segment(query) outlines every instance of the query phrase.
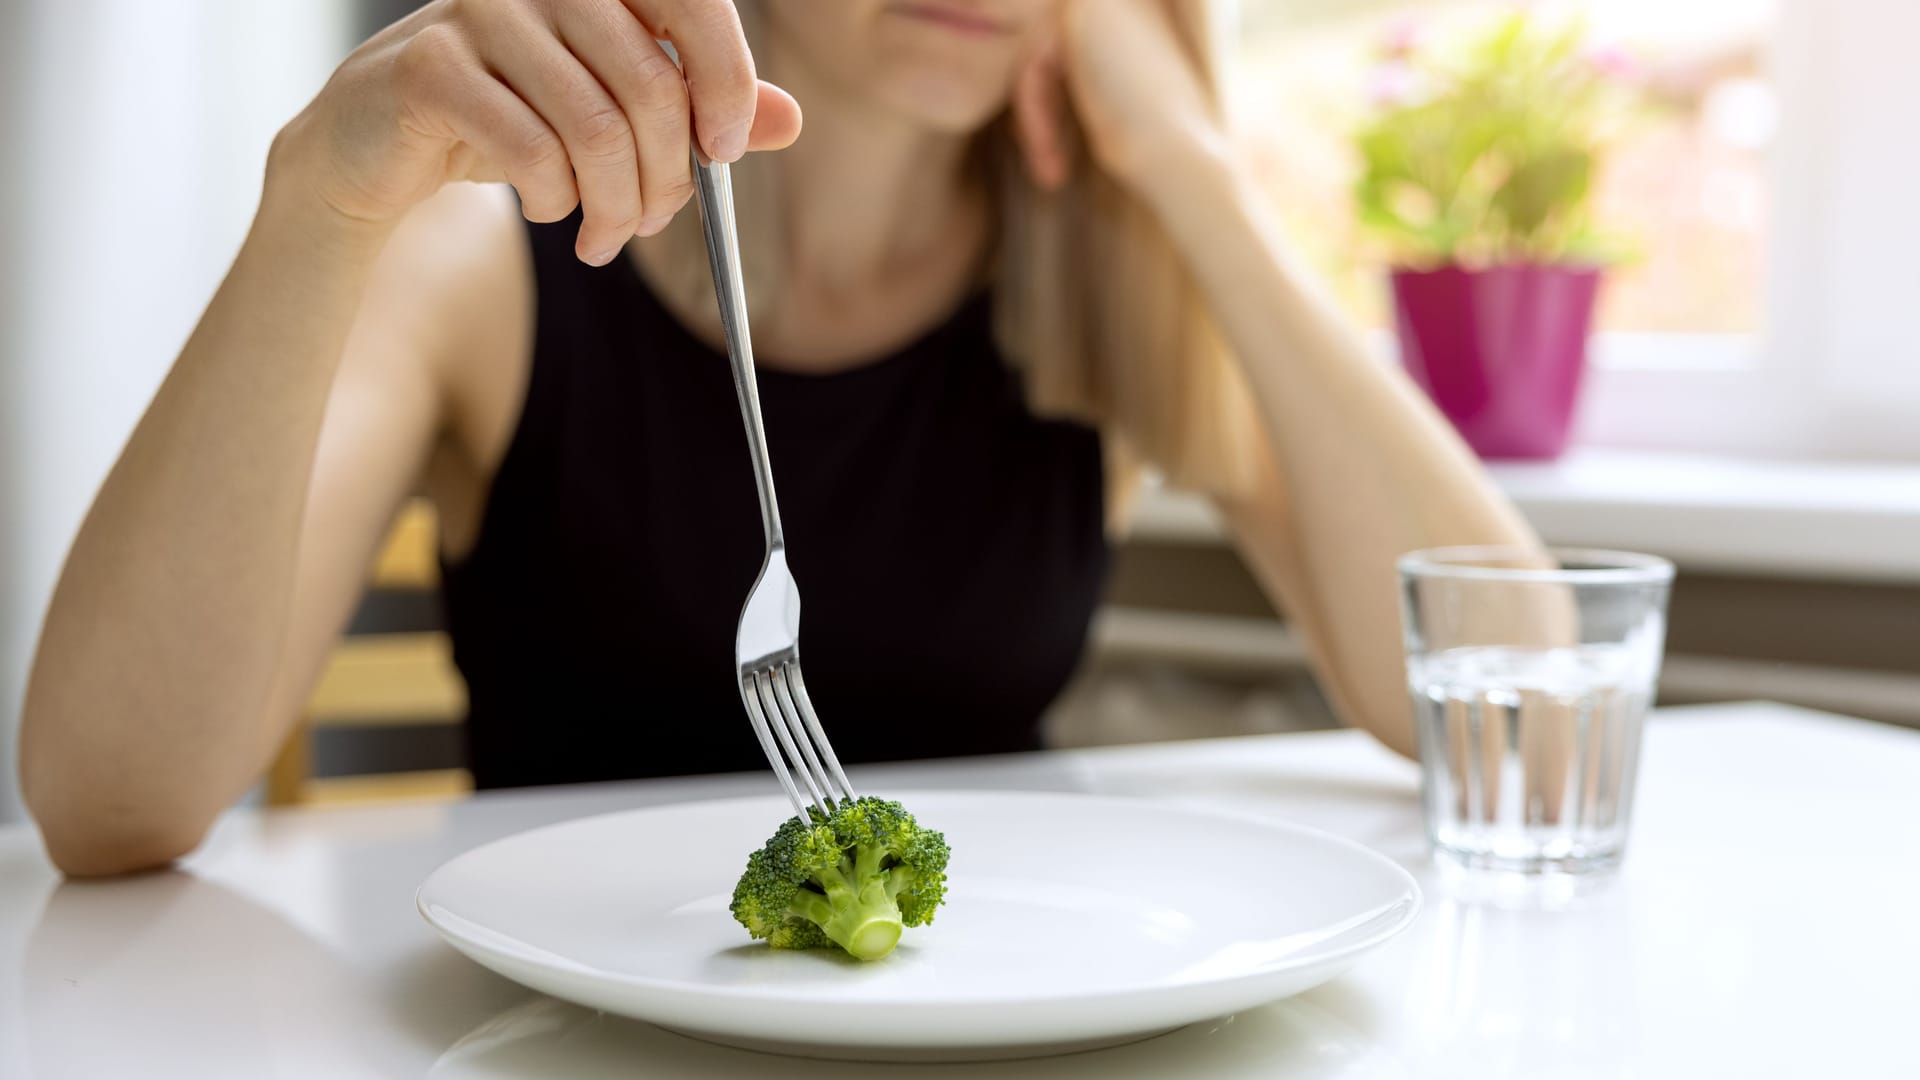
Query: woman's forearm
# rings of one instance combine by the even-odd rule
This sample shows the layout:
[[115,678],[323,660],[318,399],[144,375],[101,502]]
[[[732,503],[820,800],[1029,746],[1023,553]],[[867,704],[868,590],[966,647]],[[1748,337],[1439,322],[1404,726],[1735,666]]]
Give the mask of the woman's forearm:
[[[1186,257],[1241,363],[1293,481],[1337,496],[1318,523],[1350,516],[1386,530],[1378,546],[1383,550],[1405,541],[1420,543],[1505,531],[1518,538],[1527,536],[1525,524],[1491,484],[1471,452],[1401,373],[1372,359],[1355,330],[1312,277],[1294,261],[1261,194],[1241,172],[1211,157],[1200,156],[1174,179],[1180,193],[1159,200],[1174,241]],[[1361,538],[1343,534],[1342,545]]]
[[1452,543],[1533,543],[1533,533],[1509,501],[1496,489],[1465,445],[1400,372],[1373,359],[1349,323],[1290,255],[1262,194],[1219,154],[1198,151],[1174,157],[1149,197],[1196,276],[1227,339],[1240,358],[1276,456],[1290,505],[1286,517],[1302,587],[1317,614],[1318,650],[1333,670],[1336,695],[1365,725],[1407,750],[1394,559],[1410,549]]
[[263,715],[286,627],[305,497],[328,391],[382,234],[338,218],[272,185],[232,268],[99,492],[67,559],[44,625],[22,716],[22,788],[55,857],[70,872],[97,872],[169,859],[194,843],[209,819],[243,789],[274,738]]

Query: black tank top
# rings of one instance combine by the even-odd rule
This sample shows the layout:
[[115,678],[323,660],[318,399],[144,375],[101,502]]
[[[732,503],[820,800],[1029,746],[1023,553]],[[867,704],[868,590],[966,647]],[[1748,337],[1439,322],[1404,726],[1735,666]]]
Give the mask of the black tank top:
[[[494,787],[765,768],[738,695],[732,651],[736,620],[763,558],[763,536],[747,450],[726,357],[691,335],[662,307],[626,258],[593,270],[573,257],[574,221],[530,228],[538,298],[536,341],[521,419],[495,477],[475,549],[444,571],[444,598],[456,663],[469,684],[468,761],[478,787]],[[1102,459],[1097,433],[1081,425],[1033,417],[990,335],[989,299],[978,295],[924,337],[886,358],[839,374],[807,376],[759,368],[758,383],[792,569],[803,596],[802,651],[810,694],[840,756],[855,762],[1035,749],[1041,715],[1076,666],[1107,568]]]

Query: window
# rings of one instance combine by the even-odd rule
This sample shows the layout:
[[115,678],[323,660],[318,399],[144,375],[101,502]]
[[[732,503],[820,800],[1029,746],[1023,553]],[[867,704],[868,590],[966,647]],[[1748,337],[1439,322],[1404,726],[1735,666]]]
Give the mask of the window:
[[[1536,0],[1533,7],[1586,20],[1599,63],[1625,65],[1646,100],[1614,145],[1596,196],[1603,224],[1627,234],[1639,256],[1608,276],[1580,436],[1587,443],[1778,453],[1920,458],[1920,433],[1908,418],[1920,413],[1920,340],[1900,313],[1912,305],[1914,251],[1920,250],[1920,205],[1905,178],[1920,173],[1920,145],[1907,137],[1920,96],[1920,72],[1899,46],[1920,34],[1920,5],[1907,0],[1685,0]],[[1227,94],[1245,151],[1301,252],[1363,324],[1383,328],[1388,314],[1379,253],[1355,225],[1348,191],[1356,166],[1348,141],[1373,96],[1394,90],[1382,77],[1383,46],[1401,35],[1443,35],[1512,7],[1516,0],[1243,0]]]
[[[1752,333],[1760,329],[1767,159],[1778,110],[1761,61],[1774,0],[1589,0],[1576,11],[1591,26],[1593,63],[1619,69],[1648,99],[1618,140],[1601,179],[1598,210],[1604,224],[1625,233],[1642,254],[1611,278],[1599,322],[1605,329],[1675,333]],[[1357,234],[1348,215],[1325,213],[1328,206],[1344,206],[1352,165],[1346,139],[1371,96],[1393,92],[1393,68],[1380,60],[1387,42],[1443,34],[1465,22],[1483,21],[1500,6],[1476,0],[1437,4],[1367,0],[1256,0],[1247,4],[1233,95],[1250,150],[1297,237],[1359,317],[1383,325],[1383,301],[1364,237]]]

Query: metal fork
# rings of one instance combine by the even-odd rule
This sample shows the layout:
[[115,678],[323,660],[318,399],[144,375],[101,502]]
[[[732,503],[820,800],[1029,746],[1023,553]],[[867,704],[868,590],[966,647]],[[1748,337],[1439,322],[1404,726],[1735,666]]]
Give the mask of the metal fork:
[[740,693],[751,722],[768,761],[803,821],[809,807],[792,775],[797,772],[814,806],[824,815],[831,812],[836,802],[856,798],[812,705],[803,680],[798,649],[800,597],[789,568],[757,394],[738,246],[729,168],[726,163],[704,163],[695,155],[693,171],[725,340],[750,451],[765,534],[766,552],[761,572],[746,601],[737,629],[735,654]]

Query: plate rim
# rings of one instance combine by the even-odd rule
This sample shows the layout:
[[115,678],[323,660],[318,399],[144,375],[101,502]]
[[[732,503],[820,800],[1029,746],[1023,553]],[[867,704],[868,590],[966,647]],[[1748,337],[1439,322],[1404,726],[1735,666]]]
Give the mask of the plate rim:
[[[1388,869],[1404,888],[1403,898],[1378,907],[1368,918],[1382,918],[1397,908],[1400,912],[1373,931],[1327,952],[1310,954],[1305,960],[1290,956],[1231,975],[1174,982],[1137,983],[1091,991],[1064,991],[1016,996],[929,999],[836,1001],[836,1007],[852,1005],[941,1010],[1014,1007],[1069,1002],[1080,1004],[1112,1003],[1144,995],[1233,986],[1320,966],[1346,963],[1394,938],[1411,926],[1425,906],[1425,896],[1413,874],[1396,861],[1358,842],[1314,827],[1238,809],[1207,807],[1136,796],[1047,790],[930,788],[909,790],[903,797],[976,796],[1047,798],[1104,802],[1250,825],[1333,845]],[[436,878],[455,864],[509,842],[594,821],[656,811],[763,802],[779,806],[777,794],[702,798],[606,811],[529,828],[479,844],[442,862],[415,888],[415,908],[436,933],[461,951],[473,950],[512,964],[547,963],[526,953],[502,949],[434,916],[425,894]],[[583,974],[630,990],[698,996],[713,1001],[804,1006],[812,1004],[783,989],[731,986],[723,988],[699,982],[609,970],[556,955],[574,975]]]

